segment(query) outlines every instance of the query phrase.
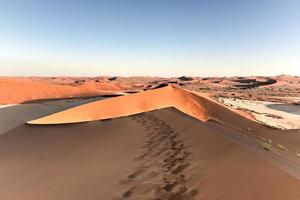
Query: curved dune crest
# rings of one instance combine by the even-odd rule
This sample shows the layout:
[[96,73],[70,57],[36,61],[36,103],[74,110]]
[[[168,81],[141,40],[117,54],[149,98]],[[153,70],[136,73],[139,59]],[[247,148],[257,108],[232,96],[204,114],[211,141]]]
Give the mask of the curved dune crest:
[[165,87],[125,96],[116,97],[89,103],[79,106],[60,112],[38,119],[27,122],[29,124],[63,124],[84,122],[107,119],[131,115],[169,107],[173,107],[193,117],[202,121],[206,121],[211,117],[215,117],[215,110],[220,110],[227,109],[219,104],[199,95],[177,87],[170,85]]

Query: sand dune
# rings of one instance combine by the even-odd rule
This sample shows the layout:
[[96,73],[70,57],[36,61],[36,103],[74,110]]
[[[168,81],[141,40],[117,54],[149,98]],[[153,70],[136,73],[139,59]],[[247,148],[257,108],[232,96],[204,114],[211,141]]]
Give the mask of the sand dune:
[[204,123],[180,112],[176,109],[169,108],[132,116],[102,121],[56,126],[41,126],[23,125],[0,136],[0,157],[1,161],[0,172],[0,200],[24,200],[41,199],[45,200],[122,199],[178,199],[187,200],[210,199],[277,200],[281,199],[296,200],[300,198],[300,182],[258,155],[220,135],[215,123]]
[[95,82],[87,79],[81,78],[53,78],[16,78],[0,77],[0,104],[12,104],[21,103],[32,100],[40,99],[55,98],[59,98],[87,96],[92,96],[104,94],[109,94],[122,91],[124,87],[120,84],[109,83],[103,82]]
[[28,121],[51,114],[82,104],[101,99],[101,97],[94,97],[96,98],[80,99],[59,100],[45,101],[39,101],[39,102],[14,105],[0,107],[0,135],[18,126],[22,125]]
[[284,97],[299,96],[299,89],[300,77],[284,76],[262,77],[258,76],[244,77],[191,77],[185,76],[168,78],[154,77],[111,77],[100,76],[96,77],[0,77],[0,105],[5,104],[15,104],[38,99],[59,98],[91,96],[123,92],[128,93],[139,92],[145,90],[157,88],[160,85],[172,83],[193,91],[200,91],[215,95],[240,97],[250,99],[267,99],[270,101],[282,101],[286,103],[291,103],[287,99],[277,98]]
[[[251,120],[228,108],[212,100],[198,92],[193,92],[171,85],[165,87],[125,96],[121,96],[89,103],[60,112],[35,120],[29,121],[28,124],[40,125],[57,124],[63,124],[84,122],[109,119],[126,116],[172,107],[202,122],[214,122],[230,129],[226,136],[232,135],[232,132],[238,132],[234,135],[242,135],[242,137],[249,137],[250,148],[255,149],[259,148],[264,149],[267,147],[269,152],[273,147],[272,153],[265,155],[269,159],[274,160],[276,165],[283,166],[284,170],[293,175],[300,178],[298,171],[300,167],[293,167],[298,165],[299,148],[295,144],[295,138],[291,137],[281,137],[280,143],[270,145],[268,141],[278,141],[276,138],[285,133],[272,134],[268,128],[259,124],[251,119]],[[277,158],[273,154],[282,154],[280,163]],[[283,147],[277,150],[278,144]],[[286,164],[282,165],[283,162],[290,164]],[[241,141],[240,137],[237,141]],[[287,147],[290,151],[286,151]],[[283,151],[278,153],[278,150]]]
[[[62,103],[37,101],[33,104],[0,108],[4,134],[0,135],[0,200],[30,200],[34,199],[55,200],[107,199],[116,200],[132,199],[189,200],[207,199],[280,200],[300,200],[300,130],[276,130],[253,121],[237,112],[220,104],[201,92],[187,90],[174,85],[168,86],[142,92],[91,102],[23,124],[24,120],[54,112],[54,108],[60,110],[75,105],[67,101]],[[223,84],[227,81],[216,80],[217,84]],[[166,84],[153,84],[150,88]],[[121,78],[110,80],[117,83]],[[9,117],[6,121],[5,116]]]
[[134,94],[123,96],[113,98],[90,103],[73,108],[48,116],[28,122],[28,124],[57,124],[74,123],[98,120],[107,119],[131,115],[150,111],[168,107],[173,107],[193,117],[202,121],[206,121],[211,118],[221,118],[220,111],[230,112],[226,108],[217,103],[210,100],[205,97],[197,95],[196,94],[175,86],[170,85],[165,87],[157,89]]

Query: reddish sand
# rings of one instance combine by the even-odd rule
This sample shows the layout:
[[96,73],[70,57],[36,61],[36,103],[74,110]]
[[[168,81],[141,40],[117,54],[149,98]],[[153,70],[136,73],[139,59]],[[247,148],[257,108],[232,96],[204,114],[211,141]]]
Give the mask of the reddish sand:
[[[1,77],[0,80],[0,104],[4,104],[21,103],[31,100],[40,99],[57,98],[61,98],[79,96],[91,96],[103,94],[109,94],[122,91],[123,87],[120,85],[107,82],[101,83],[101,82],[96,84],[91,81],[86,81],[82,83],[77,80],[73,80],[68,78],[58,78],[54,79],[46,78],[5,78]],[[80,83],[75,83],[77,81]]]
[[90,121],[113,118],[131,115],[150,111],[168,107],[173,107],[193,117],[202,121],[206,121],[209,119],[213,119],[224,120],[222,116],[219,113],[223,111],[228,112],[230,111],[223,106],[202,96],[196,94],[185,90],[178,87],[170,85],[166,87],[134,94],[107,99],[86,104],[35,120],[27,122],[30,124],[59,124],[83,122]]
[[[267,127],[263,126],[233,110],[226,107],[210,99],[206,96],[202,96],[197,92],[191,92],[176,86],[170,86],[144,92],[97,101],[82,105],[41,118],[27,122],[29,124],[37,124],[41,125],[54,124],[65,124],[109,119],[137,114],[165,108],[172,107],[186,114],[203,122],[214,122],[230,129],[226,135],[231,135],[232,131],[236,132],[243,137],[248,137],[252,147],[257,148],[258,145],[261,149],[267,148],[267,151],[271,151],[275,154],[283,155],[282,159],[291,165],[295,165],[300,164],[297,157],[299,154],[300,150],[295,143],[295,137],[281,137],[280,143],[277,138],[286,132],[279,132],[275,137]],[[297,167],[283,167],[292,174],[300,178],[300,165]],[[275,160],[279,166],[283,161],[278,162],[275,157]],[[274,159],[270,153],[271,159]],[[278,143],[271,143],[275,141]]]
[[289,100],[280,97],[299,96],[300,88],[299,89],[300,77],[294,76],[280,75],[282,76],[266,77],[183,77],[171,78],[149,77],[62,77],[0,77],[0,104],[9,104],[22,103],[28,101],[39,99],[59,98],[102,95],[103,94],[121,92],[138,92],[144,90],[152,89],[162,84],[172,83],[193,91],[199,91],[202,93],[208,93],[215,96],[219,96],[236,97],[250,99],[256,99],[273,101],[290,102]]
[[[39,102],[22,110],[14,106],[0,109],[0,119],[17,118],[17,122],[7,122],[13,125],[5,129],[0,138],[0,200],[30,200],[34,199],[57,200],[105,199],[120,200],[128,199],[163,200],[233,199],[254,200],[300,200],[300,130],[281,131],[264,126],[237,113],[212,100],[208,96],[229,95],[255,99],[263,93],[267,99],[272,93],[281,96],[292,95],[298,91],[298,87],[291,87],[298,84],[299,77],[280,76],[270,78],[277,80],[276,84],[268,77],[196,78],[184,77],[169,79],[136,77],[127,79],[118,77],[76,78],[34,78],[20,79],[14,86],[13,80],[1,78],[3,91],[0,100],[6,102],[16,101],[21,102],[41,98],[56,98],[53,94],[63,98],[67,94],[87,94],[95,85],[102,86],[95,92],[104,91],[111,92],[119,89],[124,92],[148,90],[143,92],[101,100],[79,106],[29,122],[33,124],[45,124],[41,126],[28,124],[20,125],[19,121],[54,112],[49,102]],[[67,100],[55,104],[57,111],[72,105]],[[150,90],[171,83],[176,85]],[[65,124],[75,122],[85,122],[87,123]],[[23,89],[19,83],[24,83]],[[45,107],[43,111],[38,110]]]

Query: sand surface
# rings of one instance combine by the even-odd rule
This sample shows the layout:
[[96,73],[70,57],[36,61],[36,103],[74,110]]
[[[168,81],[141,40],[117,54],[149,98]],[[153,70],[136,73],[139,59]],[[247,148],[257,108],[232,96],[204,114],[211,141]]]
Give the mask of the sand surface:
[[0,199],[7,200],[25,200],[40,199],[44,200],[109,199],[247,199],[300,199],[300,181],[290,175],[255,153],[219,134],[214,123],[203,123],[172,108],[169,108],[137,115],[109,120],[66,125],[49,125],[44,126],[22,125],[0,136]]
[[214,96],[237,97],[253,100],[257,100],[278,101],[287,103],[298,102],[297,99],[292,99],[289,97],[300,98],[300,76],[293,76],[281,75],[269,77],[268,76],[232,77],[186,77],[186,76],[166,78],[160,77],[107,77],[103,76],[89,77],[0,77],[0,105],[7,104],[13,104],[20,103],[37,99],[58,98],[76,97],[83,96],[91,96],[116,93],[133,93],[156,88],[166,84],[175,84],[190,90],[210,94]]
[[6,105],[0,105],[0,109],[3,108],[4,108],[16,105],[17,104],[8,104]]
[[17,105],[6,105],[0,108],[0,135],[18,126],[23,124],[28,121],[54,113],[85,103],[97,100],[102,98],[98,97],[96,98],[85,99],[65,100],[46,101],[42,103],[19,104]]
[[[269,109],[295,116],[300,116],[296,108],[299,77],[284,76],[268,77],[193,78],[184,76],[179,78],[135,77],[130,78],[114,77],[72,78],[65,77],[55,78],[0,78],[0,88],[4,89],[0,96],[0,104],[27,102],[27,104],[0,107],[0,200],[7,200],[91,200],[95,199],[196,200],[204,199],[247,200],[300,200],[300,130],[280,130],[258,123],[241,111],[223,105],[211,98],[228,97],[250,101],[264,100],[259,110],[264,109],[264,114]],[[118,91],[128,95],[99,100],[97,98],[85,99],[38,100],[45,98],[58,98],[74,96],[96,95],[106,90],[110,97]],[[266,101],[274,102],[266,105]]]
[[202,122],[212,122],[230,129],[225,132],[221,129],[216,131],[223,133],[226,137],[230,136],[237,143],[245,145],[254,150],[260,149],[268,151],[268,155],[260,151],[259,154],[272,161],[276,165],[295,177],[300,178],[299,147],[296,146],[300,140],[297,138],[297,134],[290,134],[286,136],[288,132],[280,132],[276,134],[271,130],[266,127],[261,125],[233,110],[229,109],[198,92],[193,92],[174,86],[166,86],[166,87],[130,95],[96,101],[82,105],[35,120],[27,122],[29,124],[41,125],[56,124],[66,124],[109,119],[136,114],[169,107],[172,107]]
[[0,104],[17,104],[32,100],[54,98],[68,98],[73,97],[94,96],[99,95],[116,93],[122,91],[123,86],[120,84],[115,84],[107,82],[97,82],[91,81],[86,78],[69,78],[59,77],[55,78],[47,77],[0,77]]
[[204,121],[208,119],[208,110],[205,109],[204,105],[198,102],[204,101],[209,102],[209,101],[203,98],[178,87],[169,85],[165,87],[129,95],[112,98],[89,103],[41,118],[27,122],[30,124],[59,124],[74,123],[98,120],[103,119],[107,119],[131,115],[168,107],[174,107],[196,118]]
[[26,122],[29,124],[61,124],[85,122],[90,121],[108,119],[125,116],[156,110],[169,107],[173,107],[201,121],[206,121],[210,119],[215,119],[221,121],[227,120],[222,113],[223,112],[227,113],[230,115],[235,112],[230,110],[218,103],[199,93],[189,91],[174,85],[170,85],[156,89],[128,95],[92,102],[60,112],[34,120]]

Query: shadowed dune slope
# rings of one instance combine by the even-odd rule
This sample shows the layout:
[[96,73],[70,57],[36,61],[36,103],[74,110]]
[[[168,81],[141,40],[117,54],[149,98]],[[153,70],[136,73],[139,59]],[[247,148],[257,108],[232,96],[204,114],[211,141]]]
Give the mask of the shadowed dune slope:
[[300,181],[289,175],[271,163],[240,145],[233,142],[222,136],[215,128],[219,127],[217,123],[203,123],[175,109],[168,108],[133,116],[93,122],[52,126],[42,126],[22,125],[0,136],[0,200],[7,200],[81,200],[85,199],[122,200],[126,199],[197,200],[201,199],[248,200],[300,200]]
[[[35,120],[27,122],[29,124],[60,124],[84,122],[90,121],[107,119],[131,115],[169,107],[173,107],[193,117],[202,121],[206,121],[210,119],[215,119],[222,122],[230,121],[230,116],[237,116],[239,115],[221,105],[207,98],[175,86],[170,85],[166,87],[144,92],[102,100],[86,104],[60,112]],[[242,117],[237,117],[241,120],[246,120]]]

